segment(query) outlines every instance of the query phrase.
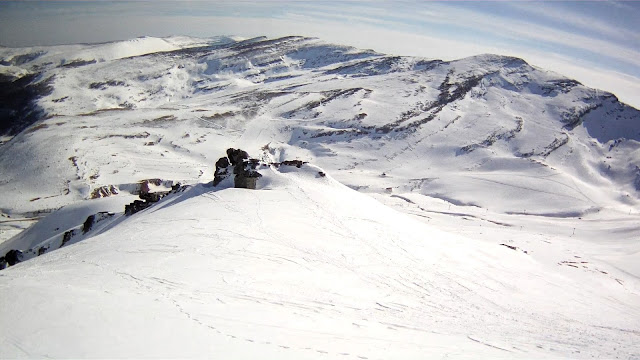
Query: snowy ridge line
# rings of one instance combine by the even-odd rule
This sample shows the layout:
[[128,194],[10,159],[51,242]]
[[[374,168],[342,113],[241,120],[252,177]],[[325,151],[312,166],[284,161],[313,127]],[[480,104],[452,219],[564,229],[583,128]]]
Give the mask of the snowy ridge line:
[[[632,318],[638,315],[633,307],[635,295],[619,285],[601,293],[602,280],[567,266],[565,272],[536,258],[537,248],[528,254],[444,232],[388,207],[335,181],[329,175],[318,177],[319,167],[308,165],[262,168],[258,190],[198,185],[185,192],[159,201],[156,205],[108,227],[79,246],[69,246],[4,271],[0,281],[4,295],[0,301],[3,318],[10,320],[46,296],[50,308],[67,310],[48,312],[46,319],[64,327],[65,337],[52,336],[34,341],[21,328],[13,329],[12,342],[32,354],[46,353],[53,357],[91,355],[109,357],[152,355],[194,357],[215,352],[248,358],[258,353],[279,358],[303,356],[320,357],[386,358],[398,354],[408,357],[439,356],[452,352],[502,358],[620,356],[634,353],[636,333],[617,329],[637,331]],[[79,330],[57,319],[89,316],[91,325]],[[79,335],[102,339],[87,349],[74,345]],[[132,343],[119,341],[119,334],[131,334],[144,329],[146,336]],[[95,302],[116,321],[100,322],[100,313],[88,311]],[[20,356],[19,350],[5,341],[2,356]],[[607,316],[598,316],[589,311],[595,303],[608,310]],[[63,282],[73,285],[65,289],[67,296],[53,296]],[[87,299],[67,308],[68,299]],[[549,297],[549,290],[568,288]],[[190,334],[176,339],[176,330]],[[37,293],[32,292],[34,282],[41,284]],[[21,293],[22,303],[12,300]],[[39,324],[29,320],[29,327]],[[118,340],[120,347],[110,345]]]

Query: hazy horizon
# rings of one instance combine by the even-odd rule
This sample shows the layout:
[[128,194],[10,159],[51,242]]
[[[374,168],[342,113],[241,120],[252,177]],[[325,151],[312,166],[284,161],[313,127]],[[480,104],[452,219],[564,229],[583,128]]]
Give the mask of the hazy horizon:
[[12,47],[104,42],[146,36],[164,37],[174,35],[205,37],[232,35],[245,37],[298,35],[318,37],[325,41],[373,49],[382,53],[419,56],[449,60],[486,53],[492,53],[520,57],[532,64],[576,79],[588,86],[612,92],[625,102],[640,109],[640,26],[637,21],[640,16],[640,3],[619,1],[590,2],[562,1],[538,2],[427,2],[405,1],[390,2],[370,1],[330,2],[292,1],[231,2],[223,1],[125,1],[117,2],[95,1],[11,1],[0,3],[0,45]]

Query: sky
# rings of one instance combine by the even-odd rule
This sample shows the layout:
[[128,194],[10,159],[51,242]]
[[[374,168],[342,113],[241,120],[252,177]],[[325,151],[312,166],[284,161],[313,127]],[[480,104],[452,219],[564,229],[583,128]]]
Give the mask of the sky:
[[0,1],[0,45],[14,47],[79,43],[89,43],[128,39],[140,36],[186,35],[200,37],[234,35],[243,37],[301,35],[318,37],[325,41],[370,49],[389,54],[419,56],[449,60],[485,53],[491,53],[521,57],[533,65],[554,71],[579,81],[588,86],[612,92],[625,102],[640,109],[640,2],[626,1],[337,1],[155,1]]

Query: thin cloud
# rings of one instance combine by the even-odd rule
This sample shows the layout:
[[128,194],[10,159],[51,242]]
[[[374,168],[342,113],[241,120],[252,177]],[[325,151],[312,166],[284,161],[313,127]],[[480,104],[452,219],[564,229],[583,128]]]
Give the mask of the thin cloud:
[[625,41],[640,41],[640,34],[623,28],[601,20],[597,18],[583,14],[578,14],[558,8],[546,3],[539,2],[534,4],[530,3],[506,3],[507,6],[561,23],[565,23],[592,33],[599,33],[607,37],[610,37]]
[[[454,19],[457,24],[468,29],[477,29],[481,31],[491,33],[498,37],[526,39],[590,52],[599,56],[611,58],[640,67],[640,52],[632,48],[618,45],[614,43],[583,35],[577,34],[530,22],[520,20],[516,21],[506,18],[458,8],[454,8],[444,5],[436,5],[444,15],[444,19]],[[445,24],[448,21],[440,21]]]
[[[572,49],[591,53],[593,57],[608,58],[640,68],[640,52],[626,44],[621,44],[583,33],[564,30],[521,19],[516,20],[506,17],[439,3],[428,3],[415,9],[399,5],[392,11],[374,7],[365,7],[357,4],[340,7],[340,14],[335,15],[335,7],[324,5],[308,5],[298,8],[297,14],[302,15],[306,13],[312,14],[317,17],[311,20],[325,19],[348,18],[350,22],[380,24],[391,30],[414,32],[433,32],[442,34],[442,24],[458,30],[450,34],[444,34],[447,38],[459,41],[474,35],[477,41],[491,44],[499,41],[510,42],[514,49],[523,47],[522,41],[530,41],[526,46],[536,46],[540,48],[555,48],[550,51],[566,53]],[[606,26],[603,21],[594,25],[608,32],[616,32],[615,28]],[[586,26],[575,16],[567,15],[568,20]],[[485,39],[477,39],[479,32],[487,35]]]

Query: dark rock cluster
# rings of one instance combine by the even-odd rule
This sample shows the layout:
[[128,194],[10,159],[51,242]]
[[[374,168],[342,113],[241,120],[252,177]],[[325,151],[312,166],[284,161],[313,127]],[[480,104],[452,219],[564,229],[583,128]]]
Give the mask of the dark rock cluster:
[[284,162],[273,164],[277,167],[281,165],[290,166],[294,166],[298,168],[301,168],[302,165],[307,163],[300,160],[285,160]]
[[213,185],[216,186],[231,174],[229,172],[230,163],[227,157],[221,157],[215,164],[216,167],[214,175]]
[[239,188],[255,189],[257,185],[257,179],[262,176],[259,172],[255,170],[260,163],[259,160],[250,158],[248,153],[245,150],[230,148],[226,150],[227,156],[220,158],[216,163],[213,185],[216,186],[226,178],[233,174],[234,178],[234,187]]
[[107,185],[109,186],[102,186],[93,190],[90,196],[91,199],[95,199],[100,198],[116,195],[120,192],[118,190],[116,187],[112,185]]
[[39,248],[38,248],[37,252],[37,256],[40,256],[44,254],[49,248],[48,244],[47,246],[43,246]]
[[[57,237],[59,244],[55,241],[50,241],[42,246],[30,249],[24,251],[13,249],[0,258],[0,270],[18,263],[46,253],[52,246],[56,249],[64,246],[78,236],[86,234],[94,229],[96,224],[114,216],[114,212],[98,212],[87,217],[82,224],[66,231],[62,235],[61,239]],[[172,190],[164,192],[150,192],[149,183],[158,186],[166,183],[159,179],[146,180],[141,182],[140,195],[141,200],[137,200],[130,204],[125,206],[125,214],[130,215],[148,207],[159,201],[164,197],[170,194],[181,192],[189,187],[178,184],[172,185]]]
[[[246,151],[239,149],[230,148],[226,150],[227,156],[221,158],[215,163],[216,169],[214,175],[213,185],[216,186],[230,176],[234,175],[234,187],[239,188],[256,189],[258,179],[263,176],[255,169],[261,166],[273,166],[277,168],[281,166],[293,166],[300,168],[308,162],[300,160],[286,160],[281,162],[271,163],[267,163],[250,157]],[[323,172],[320,176],[324,176]]]
[[153,203],[142,200],[133,200],[135,201],[127,205],[125,205],[125,210],[124,214],[128,216],[128,215],[132,215],[151,206],[151,204]]
[[23,257],[23,255],[22,251],[13,249],[13,250],[8,251],[3,257],[0,257],[0,269],[3,269],[9,266],[13,266],[18,263],[22,261]]
[[172,190],[163,192],[149,192],[148,184],[145,188],[144,183],[141,188],[139,196],[141,200],[137,200],[125,206],[125,215],[132,215],[151,206],[159,201],[167,195],[175,193],[184,191],[187,187],[178,183],[173,185],[172,186]]
[[115,215],[113,212],[98,212],[98,213],[88,216],[84,223],[83,222],[82,233],[84,234],[92,230],[93,226],[97,223],[98,223]]
[[[294,166],[300,169],[306,162],[299,160],[289,160],[273,163],[267,163],[250,157],[246,151],[240,149],[228,148],[226,157],[221,157],[215,164],[216,168],[214,182],[214,187],[231,175],[234,180],[234,187],[238,188],[257,189],[257,179],[263,176],[255,169],[261,166],[265,167],[270,166],[278,168],[282,166]],[[62,235],[59,245],[50,242],[38,248],[30,249],[25,252],[18,250],[11,250],[0,258],[0,270],[36,256],[44,255],[53,244],[59,248],[64,246],[77,236],[86,234],[94,229],[95,224],[113,216],[112,212],[100,212],[88,216],[82,224],[66,231]],[[152,192],[152,185],[159,186],[172,184],[160,179],[148,179],[138,183],[139,187],[134,190],[139,192],[139,199],[125,206],[125,215],[132,215],[153,205],[169,194],[184,192],[189,186],[173,185],[171,191]],[[117,194],[118,190],[113,186],[105,186],[95,190],[92,199]],[[318,172],[319,177],[327,176],[322,172]]]
[[237,165],[243,163],[244,160],[249,159],[249,156],[247,152],[243,150],[239,149],[230,148],[226,150],[227,155],[227,159],[228,158],[231,165],[235,167]]
[[71,229],[73,230],[66,231],[63,235],[62,241],[60,247],[62,247],[71,240],[71,238],[75,236],[77,233],[76,229]]
[[10,266],[13,266],[23,261],[31,258],[34,256],[38,256],[42,255],[48,251],[50,247],[50,244],[48,244],[35,249],[30,249],[23,252],[23,251],[15,249],[9,250],[4,256],[0,257],[0,270],[4,269]]

